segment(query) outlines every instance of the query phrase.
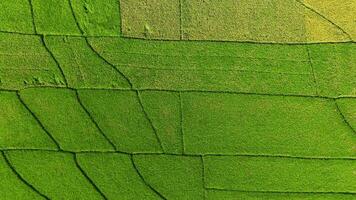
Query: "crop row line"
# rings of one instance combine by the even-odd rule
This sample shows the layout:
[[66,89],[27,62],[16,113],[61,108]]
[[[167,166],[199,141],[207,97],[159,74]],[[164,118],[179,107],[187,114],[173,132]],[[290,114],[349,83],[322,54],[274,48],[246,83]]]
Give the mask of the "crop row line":
[[[46,199],[51,199],[41,192],[33,185],[22,176],[16,169],[11,162],[6,154],[10,151],[24,151],[28,150],[33,151],[59,152],[72,154],[74,162],[77,168],[82,174],[89,182],[94,188],[104,199],[109,199],[105,195],[101,190],[81,166],[77,159],[77,154],[84,153],[105,153],[103,152],[76,152],[60,150],[56,150],[22,149],[0,149],[1,153],[5,160],[7,165],[16,176],[17,178],[34,191],[42,197]],[[257,191],[232,189],[228,189],[211,187],[207,187],[205,183],[205,174],[206,172],[203,159],[204,155],[196,155],[200,158],[202,166],[202,180],[204,192],[209,191],[223,191],[234,192],[257,193],[265,193],[288,194],[336,194],[355,195],[356,193],[352,192],[345,192],[323,191],[319,191],[315,192],[311,191],[268,191],[270,190],[264,191]],[[179,156],[175,154],[157,153],[159,154],[151,153],[123,153],[128,155],[129,155],[133,167],[142,182],[162,199],[167,199],[163,195],[148,183],[145,178],[141,173],[134,160],[134,155],[166,155]],[[123,152],[106,152],[109,153],[121,153]],[[192,156],[191,154],[186,156]],[[254,154],[253,157],[257,157]]]
[[211,187],[205,188],[207,190],[214,191],[233,192],[251,193],[272,194],[270,193],[275,194],[337,194],[352,195],[356,195],[356,193],[354,192],[343,192],[325,191],[320,191],[316,192],[312,191],[285,191],[267,190],[262,191],[260,190],[247,190],[229,189],[217,188]]
[[310,98],[331,99],[356,98],[356,95],[343,95],[332,97],[334,96],[313,95],[295,94],[273,93],[265,93],[251,92],[247,92],[223,90],[209,90],[187,89],[178,90],[174,89],[168,89],[146,88],[112,88],[86,87],[76,88],[72,87],[60,86],[42,85],[44,86],[31,86],[19,89],[8,89],[0,88],[0,91],[7,92],[20,92],[20,91],[32,88],[39,89],[43,89],[48,88],[61,90],[66,89],[75,91],[76,90],[80,91],[81,90],[91,90],[95,91],[96,90],[119,91],[130,91],[135,92],[137,91],[142,92],[146,91],[159,92],[185,93],[214,93],[219,94],[219,93],[235,95],[252,95],[261,96],[284,97],[293,97]]
[[355,44],[356,42],[356,41],[343,41],[331,42],[333,41],[325,42],[299,42],[291,43],[269,42],[262,42],[250,40],[232,41],[209,40],[179,40],[157,39],[152,39],[134,38],[117,35],[104,35],[98,36],[100,35],[96,35],[64,34],[58,34],[36,33],[30,33],[20,32],[10,31],[0,30],[0,33],[15,34],[19,35],[36,36],[53,36],[72,37],[93,38],[123,38],[131,40],[157,41],[172,42],[184,42],[205,43],[223,43],[250,44],[271,45],[284,45],[288,46],[305,45],[312,45],[333,44],[343,44],[348,43]]
[[233,153],[229,154],[209,153],[202,154],[184,153],[179,154],[179,153],[152,152],[128,152],[117,150],[85,150],[77,151],[58,149],[50,149],[28,148],[0,148],[0,151],[22,151],[45,152],[61,153],[80,154],[117,154],[134,155],[132,156],[139,155],[151,155],[162,156],[162,155],[182,157],[249,157],[253,158],[256,157],[271,158],[290,159],[313,160],[345,160],[356,161],[356,157],[334,157],[312,156],[298,156],[278,154],[259,154]]
[[8,157],[4,151],[1,151],[1,154],[5,161],[7,166],[9,167],[12,172],[17,178],[18,179],[33,191],[39,195],[40,196],[47,200],[51,199],[38,190],[31,184],[20,174],[17,171],[14,166],[11,162]]

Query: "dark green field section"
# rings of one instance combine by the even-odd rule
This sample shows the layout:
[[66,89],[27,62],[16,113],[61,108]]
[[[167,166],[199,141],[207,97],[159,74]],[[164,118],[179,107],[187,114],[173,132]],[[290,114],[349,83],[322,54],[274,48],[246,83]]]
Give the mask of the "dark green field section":
[[[5,192],[7,199],[20,198],[41,199],[45,198],[56,199],[115,199],[119,197],[125,199],[221,199],[349,199],[353,199],[355,190],[354,183],[355,177],[354,173],[356,166],[354,160],[289,158],[254,156],[203,156],[205,157],[153,154],[141,154],[133,155],[118,153],[78,153],[47,151],[33,151],[13,150],[4,152],[0,168],[8,179],[0,181],[0,190]],[[25,197],[21,196],[25,191],[29,195]],[[9,185],[13,189],[8,191]],[[240,170],[236,171],[237,166]]]
[[0,183],[0,188],[1,198],[6,199],[21,199],[25,200],[42,199],[46,199],[42,197],[33,190],[25,184],[23,183],[21,179],[18,178],[18,176],[8,164],[8,159],[7,161],[3,153],[0,158],[0,172],[1,176]]
[[4,92],[0,92],[1,105],[0,124],[0,128],[1,134],[0,139],[0,144],[1,148],[7,148],[11,149],[15,148],[31,148],[52,149],[56,149],[56,147],[47,133],[41,126],[26,105],[23,104],[16,93]]
[[[1,113],[2,144],[2,148],[27,148],[48,149],[56,144],[59,149],[76,152],[89,151],[118,151],[130,153],[159,153],[203,155],[211,154],[238,155],[251,154],[317,157],[337,157],[352,158],[356,156],[355,145],[354,114],[355,102],[354,98],[343,98],[333,99],[325,98],[285,96],[191,92],[132,91],[120,90],[79,90],[55,88],[31,88],[15,92],[2,92],[0,96],[2,100],[0,105],[5,112]],[[21,123],[15,126],[9,123],[13,119],[20,119]],[[158,105],[162,101],[166,102],[162,108]]]
[[[15,92],[8,91],[0,93],[0,107],[4,111],[0,113],[0,138],[3,155],[0,166],[5,178],[0,180],[0,191],[5,191],[5,199],[40,199],[44,198],[57,199],[115,199],[119,196],[125,199],[139,198],[150,199],[299,199],[352,199],[356,193],[355,180],[356,161],[354,119],[355,100],[351,98],[327,98],[199,92],[179,92],[147,91],[47,88],[31,88]],[[32,191],[30,195],[22,197],[27,190]]]
[[84,153],[78,155],[78,162],[87,173],[97,185],[105,195],[108,199],[114,199],[119,197],[123,199],[159,199],[159,195],[152,190],[142,181],[142,177],[137,171],[136,165],[133,160],[133,156],[124,154],[110,153]]
[[0,200],[61,200],[131,199],[254,200],[356,200],[356,46],[355,1],[333,0],[91,0],[0,0]]
[[155,129],[150,122],[150,120],[141,104],[139,94],[132,91],[115,92],[109,91],[80,91],[79,95],[82,99],[83,105],[87,107],[89,112],[93,118],[107,135],[108,139],[113,141],[117,149],[127,152],[161,152],[162,150],[158,136]]
[[[80,151],[96,149],[97,150],[113,150],[113,148],[103,135],[100,130],[88,115],[78,99],[76,92],[70,90],[58,89],[30,89],[20,92],[20,96],[28,107],[32,110],[33,114],[38,117],[45,129],[52,134],[54,140],[58,142],[58,146],[65,150]],[[37,98],[31,98],[35,96]],[[72,108],[69,111],[68,108]]]
[[183,123],[185,148],[187,153],[226,154],[242,153],[251,154],[281,154],[299,156],[316,156],[320,155],[349,156],[355,156],[355,141],[354,129],[346,124],[342,115],[338,109],[334,100],[326,99],[291,97],[247,95],[192,93],[183,93]]

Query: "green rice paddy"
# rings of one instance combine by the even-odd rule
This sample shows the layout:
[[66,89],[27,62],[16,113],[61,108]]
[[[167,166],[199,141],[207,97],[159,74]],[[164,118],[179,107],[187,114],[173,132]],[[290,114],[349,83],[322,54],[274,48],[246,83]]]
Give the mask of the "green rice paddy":
[[131,199],[204,199],[211,200],[259,199],[356,200],[356,29],[356,0],[99,0],[1,0],[0,5],[0,200],[71,199],[75,200],[108,199],[112,200]]

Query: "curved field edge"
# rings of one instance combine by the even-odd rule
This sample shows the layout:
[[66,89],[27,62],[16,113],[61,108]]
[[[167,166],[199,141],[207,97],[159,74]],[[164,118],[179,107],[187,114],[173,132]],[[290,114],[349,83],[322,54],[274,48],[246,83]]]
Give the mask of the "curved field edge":
[[[0,143],[2,149],[57,149],[76,152],[89,151],[100,151],[105,152],[116,151],[136,153],[161,153],[203,155],[210,154],[241,155],[280,155],[302,157],[354,157],[355,132],[349,120],[345,116],[352,117],[354,98],[345,98],[349,100],[341,107],[350,106],[350,112],[341,111],[337,102],[345,99],[343,98],[334,99],[311,97],[245,94],[194,92],[143,91],[113,90],[78,90],[58,88],[32,88],[14,92],[1,92],[0,96],[3,100],[0,105],[4,111],[1,115],[0,127],[3,131]],[[23,119],[20,123],[11,123],[11,116]],[[34,132],[29,135],[23,134],[30,126]],[[163,100],[167,101],[164,107],[159,103]],[[199,124],[205,124],[204,128]]]
[[[77,197],[77,199],[114,199],[118,196],[125,198],[137,198],[141,196],[150,199],[179,199],[186,198],[203,199],[207,197],[214,199],[225,197],[229,199],[254,199],[260,197],[286,198],[287,196],[291,199],[305,198],[318,199],[351,199],[355,196],[354,179],[351,174],[355,167],[355,160],[290,158],[249,156],[185,156],[161,154],[133,154],[93,152],[75,153],[60,151],[23,150],[7,150],[3,153],[11,164],[15,177],[21,177],[23,184],[14,185],[13,190],[23,190],[27,187],[48,199],[59,199],[65,195],[69,198]],[[244,170],[239,172],[229,169],[237,164]],[[272,166],[280,168],[278,174],[273,170],[267,170]],[[10,198],[20,193],[14,193],[4,190]],[[4,188],[10,179],[6,179],[0,187]],[[246,183],[240,180],[254,179]],[[258,164],[258,169],[249,166]],[[248,173],[257,174],[251,178]],[[41,199],[39,194],[38,196],[33,199]],[[285,182],[285,177],[291,181]],[[302,183],[308,181],[308,186]],[[294,177],[300,181],[293,181]],[[293,172],[295,176],[289,176]],[[229,173],[222,172],[224,170]]]
[[[14,48],[5,48],[0,50],[4,65],[10,64],[12,68],[2,68],[0,75],[0,88],[7,90],[17,90],[32,87],[67,87],[72,88],[125,89],[134,88],[138,90],[201,91],[214,91],[244,93],[337,97],[342,96],[355,96],[354,84],[355,76],[355,45],[350,43],[341,44],[287,45],[265,44],[261,45],[240,43],[236,44],[212,42],[176,42],[129,40],[120,38],[96,37],[36,36],[27,36],[8,34],[0,34],[0,37],[4,37],[4,46],[9,46],[11,42],[19,45]],[[40,55],[36,52],[41,52],[49,57],[38,67],[35,61]],[[32,58],[26,61],[26,73],[18,73],[24,61],[23,57]],[[25,42],[31,44],[39,43],[27,49],[20,46]]]

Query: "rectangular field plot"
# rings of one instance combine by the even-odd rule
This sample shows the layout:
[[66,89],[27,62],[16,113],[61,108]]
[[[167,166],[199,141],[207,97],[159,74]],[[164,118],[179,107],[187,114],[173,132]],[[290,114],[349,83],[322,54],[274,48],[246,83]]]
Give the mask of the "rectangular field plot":
[[297,2],[282,0],[269,1],[261,0],[254,1],[246,0],[207,0],[182,0],[182,26],[183,38],[189,40],[206,40],[245,41],[250,40],[255,41],[277,41],[282,42],[293,41],[298,42],[305,41],[305,33],[303,16]]
[[323,157],[356,157],[355,144],[356,142],[353,131],[345,124],[337,109],[333,100],[313,98],[270,96],[225,94],[213,93],[185,93],[182,95],[183,103],[183,117],[184,141],[186,153],[201,154],[249,154],[280,155]]
[[76,21],[71,9],[70,1],[65,1],[49,0],[45,1],[39,0],[31,0],[33,5],[34,16],[34,21],[36,25],[38,33],[47,34],[56,34],[75,35],[79,35],[80,33],[79,27],[77,26]]
[[31,9],[30,4],[28,0],[1,0],[0,3],[0,31],[16,32],[29,33],[34,33],[34,28],[32,22]]
[[256,191],[294,192],[356,192],[356,164],[355,160],[331,160],[282,158],[262,157],[225,156],[224,156],[206,156],[204,159],[206,188],[213,188],[231,190]]
[[122,26],[122,35],[129,37],[141,38],[158,39],[172,39],[176,40],[180,38],[180,7],[179,0],[144,0],[140,1],[134,0],[120,0],[120,5]]
[[301,45],[268,45],[221,43],[204,42],[152,41],[135,40],[123,39],[93,38],[88,41],[97,52],[124,73],[131,80],[134,87],[142,89],[198,90],[216,90],[246,92],[252,92],[282,94],[304,94],[311,95],[315,94],[316,90],[312,72],[309,61],[306,47]]
[[[245,41],[275,43],[293,43],[338,42],[353,41],[355,37],[355,26],[352,18],[341,16],[332,11],[342,11],[348,14],[351,9],[346,8],[355,8],[356,4],[343,2],[341,7],[332,1],[328,3],[322,4],[317,1],[269,0],[193,0],[146,0],[142,1],[128,0],[120,0],[122,24],[122,32],[124,37],[171,40],[194,40],[217,41]],[[349,16],[353,16],[350,12]]]
[[48,51],[47,52],[43,42],[39,36],[3,33],[0,33],[0,89],[17,89],[34,86],[64,86],[64,79],[58,67]]
[[330,193],[326,194],[316,193],[296,193],[264,192],[245,192],[237,191],[217,190],[208,190],[206,195],[206,199],[209,200],[223,199],[224,200],[287,200],[285,199],[292,200],[354,200],[355,197],[354,194],[350,194]]

